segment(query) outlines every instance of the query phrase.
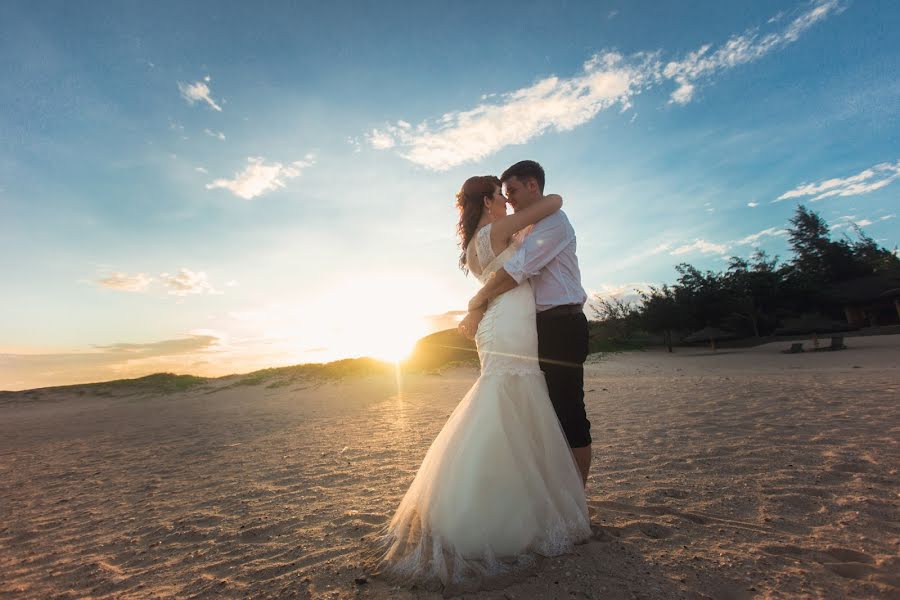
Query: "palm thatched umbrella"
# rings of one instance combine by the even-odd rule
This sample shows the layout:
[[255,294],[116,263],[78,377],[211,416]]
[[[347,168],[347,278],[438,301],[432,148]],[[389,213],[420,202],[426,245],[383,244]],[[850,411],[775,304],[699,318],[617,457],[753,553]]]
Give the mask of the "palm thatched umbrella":
[[712,350],[716,351],[716,340],[724,339],[728,339],[736,337],[734,333],[713,327],[707,326],[700,330],[690,334],[684,338],[684,341],[691,343],[691,342],[708,341]]

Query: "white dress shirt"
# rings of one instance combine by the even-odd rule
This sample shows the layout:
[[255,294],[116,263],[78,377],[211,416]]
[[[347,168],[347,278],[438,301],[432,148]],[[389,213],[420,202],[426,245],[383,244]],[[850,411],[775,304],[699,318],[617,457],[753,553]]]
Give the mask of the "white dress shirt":
[[586,293],[581,284],[580,271],[576,254],[576,238],[574,230],[563,211],[559,210],[536,223],[519,248],[504,265],[504,270],[518,283],[529,278],[535,295],[536,308],[538,312],[562,305],[575,304],[584,304],[587,298]]

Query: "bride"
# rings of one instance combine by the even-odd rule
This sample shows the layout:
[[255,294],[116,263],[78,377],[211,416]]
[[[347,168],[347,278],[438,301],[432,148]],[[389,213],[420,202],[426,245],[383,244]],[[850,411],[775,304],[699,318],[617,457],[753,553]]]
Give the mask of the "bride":
[[[549,398],[545,380],[538,364],[534,297],[528,281],[491,301],[475,336],[481,366],[481,375],[462,399],[430,447],[410,487],[380,540],[380,570],[390,577],[428,586],[439,584],[446,590],[473,590],[497,577],[530,565],[535,555],[554,556],[570,551],[573,545],[590,537],[590,524],[582,480]],[[522,230],[560,209],[562,198],[552,194],[509,216],[499,179],[490,175],[468,178],[456,198],[460,216],[458,229],[462,250],[459,266],[485,283],[515,251]]]

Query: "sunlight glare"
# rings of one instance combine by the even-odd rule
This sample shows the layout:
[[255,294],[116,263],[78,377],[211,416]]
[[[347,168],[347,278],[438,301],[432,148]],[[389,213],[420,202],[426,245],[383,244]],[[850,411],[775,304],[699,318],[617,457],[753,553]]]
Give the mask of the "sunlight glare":
[[427,275],[415,273],[369,273],[349,276],[339,281],[326,284],[319,293],[311,296],[297,310],[297,317],[289,331],[280,331],[294,340],[298,353],[312,345],[327,347],[328,355],[342,358],[367,356],[388,362],[397,363],[408,357],[417,340],[429,333],[426,315],[447,311],[448,294],[441,284]]

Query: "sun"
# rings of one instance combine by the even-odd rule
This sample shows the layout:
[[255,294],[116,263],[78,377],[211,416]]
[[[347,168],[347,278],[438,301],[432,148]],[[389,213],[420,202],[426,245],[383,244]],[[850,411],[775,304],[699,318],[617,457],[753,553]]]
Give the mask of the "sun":
[[416,341],[422,336],[415,327],[410,327],[406,333],[398,332],[389,339],[378,339],[377,348],[367,353],[373,358],[387,362],[396,363],[402,362],[409,357],[414,348]]
[[400,363],[409,356],[418,340],[429,333],[426,315],[435,313],[447,299],[439,282],[431,281],[426,275],[418,274],[381,272],[352,275],[323,287],[308,314],[316,315],[315,322],[308,323],[303,333],[312,334],[335,355],[347,357],[366,356],[387,362]]

